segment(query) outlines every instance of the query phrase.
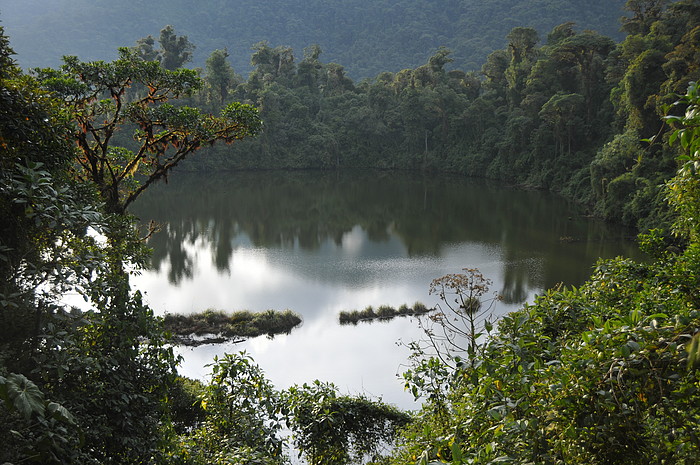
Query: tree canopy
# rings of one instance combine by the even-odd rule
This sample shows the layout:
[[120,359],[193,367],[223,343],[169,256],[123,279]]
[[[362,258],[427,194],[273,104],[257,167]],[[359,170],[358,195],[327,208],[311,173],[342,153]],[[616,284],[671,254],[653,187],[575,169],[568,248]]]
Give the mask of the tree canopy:
[[[260,138],[244,142],[228,152],[214,150],[206,160],[186,166],[190,170],[269,168],[394,168],[457,172],[557,192],[588,207],[591,214],[626,224],[643,231],[655,227],[669,228],[672,215],[658,187],[675,174],[675,149],[660,145],[648,146],[641,141],[658,133],[660,141],[668,131],[660,118],[671,101],[669,93],[684,93],[686,84],[700,78],[694,51],[697,46],[698,10],[691,0],[674,1],[654,14],[655,26],[643,34],[631,35],[618,45],[608,37],[567,22],[555,27],[546,35],[532,28],[516,27],[506,37],[507,47],[490,53],[479,73],[447,68],[464,65],[448,48],[437,48],[423,65],[354,82],[341,64],[323,61],[322,47],[316,45],[299,61],[290,47],[258,43],[251,58],[254,68],[247,81],[227,88],[228,101],[239,100],[257,105],[267,126]],[[195,105],[208,105],[217,102],[204,94],[192,97]],[[628,19],[634,17],[637,4],[631,4]]]
[[[65,57],[62,68],[37,70],[37,77],[44,87],[66,101],[75,120],[75,128],[71,138],[77,141],[80,153],[76,175],[80,181],[90,181],[96,185],[110,213],[124,213],[129,205],[152,183],[167,176],[170,171],[195,150],[219,141],[229,143],[257,134],[262,126],[254,106],[233,102],[222,108],[218,117],[206,114],[195,108],[174,105],[167,103],[202,87],[196,71],[181,69],[173,71],[154,61],[144,61],[135,51],[122,48],[118,59],[113,62],[82,62],[76,57]],[[116,146],[115,137],[119,131],[131,127],[137,128],[133,131],[134,150]],[[136,180],[135,173],[145,178],[141,183]]]

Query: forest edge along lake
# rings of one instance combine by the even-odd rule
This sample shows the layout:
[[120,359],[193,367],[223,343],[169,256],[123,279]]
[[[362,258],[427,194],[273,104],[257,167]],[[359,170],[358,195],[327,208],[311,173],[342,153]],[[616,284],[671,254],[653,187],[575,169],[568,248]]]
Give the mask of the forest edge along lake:
[[467,268],[476,268],[492,281],[490,292],[500,295],[493,317],[518,308],[544,290],[560,284],[579,285],[588,277],[597,259],[619,256],[639,257],[636,243],[629,239],[630,231],[585,216],[579,206],[546,192],[524,190],[486,181],[457,176],[373,171],[310,172],[265,171],[209,174],[176,173],[170,183],[154,186],[134,205],[133,212],[142,222],[156,221],[161,229],[148,240],[153,251],[151,267],[132,279],[135,287],[143,291],[147,301],[157,313],[187,314],[206,310],[237,311],[291,310],[303,317],[303,324],[286,335],[253,338],[239,344],[222,344],[178,349],[183,358],[182,375],[205,379],[214,356],[227,352],[247,350],[279,389],[317,379],[335,383],[343,392],[371,394],[405,409],[418,407],[397,376],[404,370],[410,354],[406,344],[423,336],[414,316],[369,324],[339,325],[339,313],[386,305],[397,307],[421,302],[432,308],[439,300],[427,292],[432,279]]

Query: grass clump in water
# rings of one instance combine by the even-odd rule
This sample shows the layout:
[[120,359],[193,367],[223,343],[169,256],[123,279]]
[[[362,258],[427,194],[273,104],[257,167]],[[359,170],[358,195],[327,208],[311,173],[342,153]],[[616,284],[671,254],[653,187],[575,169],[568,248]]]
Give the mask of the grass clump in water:
[[280,311],[269,310],[262,312],[239,311],[231,313],[227,313],[219,310],[208,309],[203,312],[186,315],[174,314],[167,314],[164,318],[165,329],[172,333],[174,342],[183,345],[197,345],[209,343],[218,343],[231,341],[238,342],[248,338],[264,335],[271,337],[278,334],[289,334],[291,330],[302,323],[301,317],[290,310]]
[[339,315],[339,324],[344,325],[352,324],[355,325],[360,321],[371,322],[377,320],[387,321],[397,316],[413,316],[425,314],[433,310],[427,307],[420,302],[416,302],[413,307],[403,304],[397,309],[387,305],[382,305],[375,310],[371,305],[360,311],[342,311]]

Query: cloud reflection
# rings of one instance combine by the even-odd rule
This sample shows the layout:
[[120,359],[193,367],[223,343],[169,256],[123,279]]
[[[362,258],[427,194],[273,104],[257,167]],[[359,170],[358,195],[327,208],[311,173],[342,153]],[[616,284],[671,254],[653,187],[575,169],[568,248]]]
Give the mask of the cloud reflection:
[[[179,349],[185,358],[182,373],[199,379],[209,372],[204,366],[226,351],[248,350],[278,388],[319,379],[333,382],[348,393],[366,392],[408,409],[415,406],[397,377],[410,354],[397,341],[409,342],[422,336],[413,318],[398,318],[389,322],[342,326],[337,321],[339,311],[361,310],[369,305],[436,304],[436,298],[427,294],[432,279],[467,268],[477,268],[493,282],[492,291],[499,291],[506,300],[497,304],[496,313],[513,310],[542,290],[557,283],[578,284],[588,275],[590,265],[600,256],[612,256],[624,249],[621,232],[573,214],[571,205],[540,192],[519,192],[463,178],[426,178],[414,175],[295,173],[246,173],[203,177],[183,175],[168,185],[149,190],[135,207],[135,213],[146,222],[153,218],[164,226],[163,231],[153,237],[153,267],[134,279],[135,288],[141,289],[156,312],[188,313],[207,309],[264,311],[291,309],[304,317],[303,327],[273,340],[258,338],[239,345],[228,344]],[[578,239],[572,243],[559,241],[564,236]]]
[[[232,311],[242,309],[257,311],[289,308],[303,316],[304,324],[289,335],[276,336],[273,340],[262,337],[237,345],[229,344],[179,349],[185,360],[181,371],[187,376],[202,378],[209,372],[203,367],[227,351],[247,350],[279,388],[319,379],[333,382],[346,392],[376,395],[403,408],[415,408],[412,397],[405,392],[397,375],[403,371],[410,352],[398,342],[416,340],[422,335],[413,317],[401,317],[388,322],[344,326],[338,325],[338,314],[344,310],[362,309],[367,306],[413,304],[416,300],[434,306],[436,298],[428,295],[428,284],[435,277],[460,270],[465,264],[482,269],[487,275],[496,275],[501,264],[496,248],[475,244],[454,244],[446,247],[440,257],[408,257],[406,251],[397,247],[395,238],[374,245],[362,228],[355,228],[341,244],[311,252],[298,248],[263,249],[240,245],[234,250],[228,273],[222,273],[211,260],[200,259],[208,256],[208,245],[200,240],[182,246],[194,258],[191,279],[174,286],[162,277],[168,269],[147,271],[134,279],[135,286],[145,291],[148,302],[159,312],[187,313],[212,308]],[[499,310],[505,311],[512,307],[503,305]],[[502,285],[496,282],[494,289]]]

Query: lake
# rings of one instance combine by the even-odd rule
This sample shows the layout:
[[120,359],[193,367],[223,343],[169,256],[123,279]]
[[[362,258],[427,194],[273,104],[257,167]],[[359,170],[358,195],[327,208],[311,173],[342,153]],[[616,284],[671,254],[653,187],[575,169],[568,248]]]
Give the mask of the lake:
[[177,349],[184,359],[180,372],[187,376],[205,379],[215,354],[246,350],[279,389],[317,379],[334,382],[343,393],[371,395],[405,409],[418,408],[400,380],[410,354],[405,344],[423,336],[414,318],[402,317],[390,321],[340,326],[338,313],[372,306],[423,303],[432,308],[439,300],[427,292],[432,279],[467,268],[477,268],[493,282],[491,289],[503,298],[495,305],[495,316],[516,309],[556,284],[579,285],[586,279],[598,257],[638,256],[636,244],[628,238],[630,232],[583,216],[579,207],[548,193],[516,189],[485,181],[455,176],[388,172],[269,172],[208,174],[177,173],[145,192],[132,210],[144,223],[154,219],[162,229],[148,241],[153,250],[152,267],[132,280],[157,314],[198,312],[206,309],[263,311],[290,309],[304,317],[303,325],[287,335],[252,339],[240,344],[223,344]]

